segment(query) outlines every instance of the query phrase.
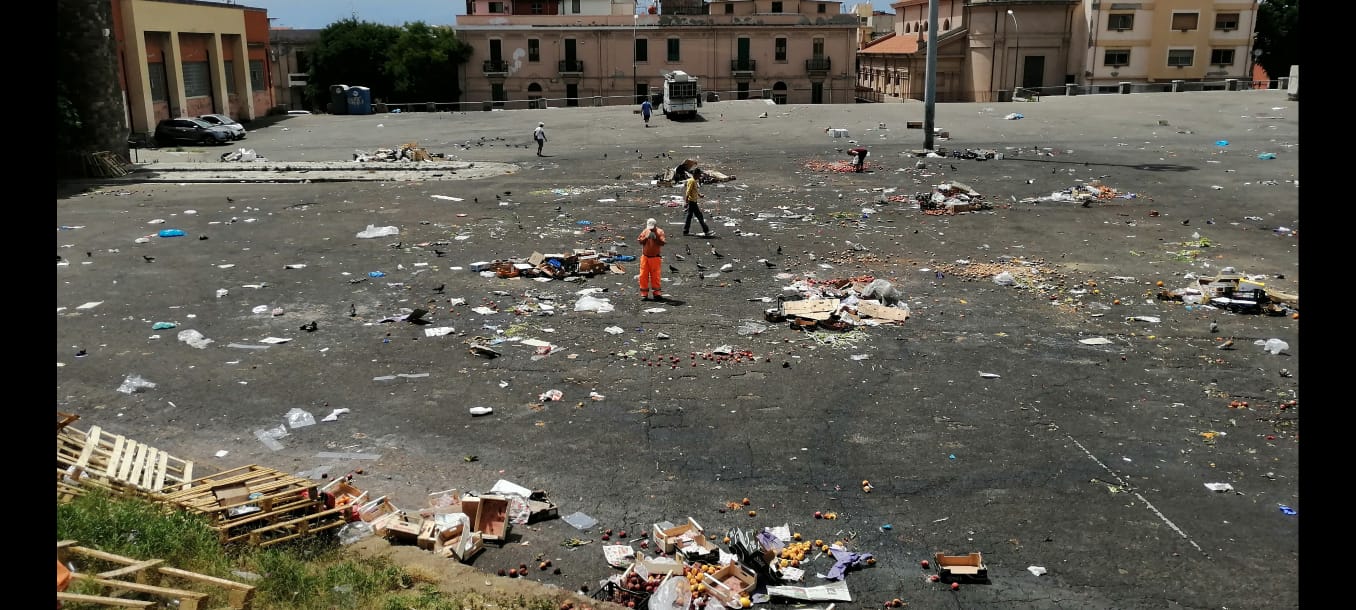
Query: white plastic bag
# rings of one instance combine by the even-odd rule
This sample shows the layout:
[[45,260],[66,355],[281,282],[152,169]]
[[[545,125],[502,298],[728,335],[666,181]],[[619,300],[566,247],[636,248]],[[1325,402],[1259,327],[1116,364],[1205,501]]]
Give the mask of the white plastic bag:
[[179,341],[182,341],[195,348],[200,349],[205,349],[213,340],[203,336],[199,331],[188,329],[179,332],[177,336]]
[[289,426],[293,429],[313,425],[316,423],[315,418],[307,411],[297,408],[293,408],[287,412],[286,416]]
[[1273,338],[1271,339],[1267,339],[1263,344],[1264,350],[1273,355],[1277,355],[1283,352],[1288,351],[1289,347],[1288,343],[1279,339]]
[[356,234],[356,238],[374,238],[398,235],[399,231],[398,227],[393,226],[377,227],[375,225],[369,224],[365,230],[361,231]]
[[156,388],[156,384],[145,379],[139,375],[128,375],[117,389],[117,391],[126,394],[131,394],[143,391],[145,389]]
[[1002,286],[1011,286],[1015,285],[1015,277],[1009,272],[1005,271],[995,275],[992,279],[995,284]]
[[593,297],[589,295],[585,295],[580,297],[575,306],[574,310],[579,312],[590,311],[601,313],[607,313],[614,311],[614,306],[606,299],[601,299]]
[[662,584],[652,593],[648,601],[648,610],[686,610],[690,602],[690,593],[681,585],[686,584],[684,579],[671,577],[664,580]]

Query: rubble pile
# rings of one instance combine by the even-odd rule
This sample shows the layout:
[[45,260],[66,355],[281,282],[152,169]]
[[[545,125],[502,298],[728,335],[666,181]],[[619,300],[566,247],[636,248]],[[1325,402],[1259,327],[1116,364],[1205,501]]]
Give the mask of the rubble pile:
[[974,262],[966,260],[936,265],[933,270],[939,274],[959,277],[969,280],[988,280],[1005,275],[1011,278],[1011,282],[1000,282],[1001,284],[1029,288],[1039,288],[1048,289],[1064,283],[1063,278],[1059,277],[1053,269],[1044,266],[1042,262],[1009,258],[1005,257],[993,262]]
[[353,154],[353,162],[387,162],[410,161],[414,162],[431,161],[435,158],[441,159],[446,157],[444,153],[430,153],[424,148],[413,142],[403,144],[396,148],[380,148],[370,152],[357,150]]
[[910,316],[910,310],[902,301],[902,296],[889,281],[865,276],[851,278],[821,280],[807,279],[799,280],[784,289],[785,294],[779,297],[777,307],[767,309],[764,314],[766,320],[775,324],[786,324],[794,330],[809,331],[820,329],[840,332],[850,330],[860,325],[871,326],[887,323],[903,323]]
[[947,157],[970,160],[1003,160],[1003,153],[990,149],[984,149],[976,150],[966,149],[964,150],[957,150],[951,151]]
[[[812,160],[804,162],[804,168],[812,171],[821,172],[855,173],[856,168],[853,162],[849,160],[839,161],[831,161]],[[864,170],[871,169],[875,166],[869,162],[865,162],[863,166]]]
[[930,192],[919,193],[915,194],[914,198],[925,215],[953,215],[966,212],[991,209],[992,205],[979,193],[967,185],[953,181],[952,182],[939,184]]
[[575,249],[571,254],[560,253],[546,254],[535,252],[528,258],[514,258],[472,263],[469,267],[471,271],[479,273],[484,277],[515,278],[522,277],[545,281],[556,279],[568,281],[577,281],[600,274],[611,273],[625,273],[625,269],[616,263],[636,260],[634,256],[619,255],[614,252],[602,252],[592,249]]
[[1022,203],[1032,203],[1045,201],[1052,202],[1073,202],[1080,203],[1082,207],[1088,207],[1094,202],[1100,200],[1123,199],[1134,199],[1139,196],[1135,193],[1122,193],[1116,189],[1103,184],[1098,180],[1093,180],[1087,183],[1073,186],[1054,192],[1047,196],[1023,199]]
[[1159,300],[1185,303],[1189,306],[1195,305],[1210,306],[1236,313],[1298,316],[1298,294],[1291,294],[1267,288],[1263,282],[1264,276],[1251,276],[1238,273],[1231,267],[1226,267],[1215,277],[1193,277],[1193,285],[1177,289],[1160,291],[1156,296]]

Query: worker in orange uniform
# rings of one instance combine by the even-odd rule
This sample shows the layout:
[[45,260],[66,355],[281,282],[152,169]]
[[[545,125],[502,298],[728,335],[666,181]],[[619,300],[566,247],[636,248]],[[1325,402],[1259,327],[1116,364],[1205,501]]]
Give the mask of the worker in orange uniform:
[[642,301],[663,301],[664,297],[661,293],[660,283],[661,277],[662,246],[666,243],[665,232],[657,226],[655,218],[648,218],[646,222],[646,226],[637,239],[643,245],[640,260],[639,287]]

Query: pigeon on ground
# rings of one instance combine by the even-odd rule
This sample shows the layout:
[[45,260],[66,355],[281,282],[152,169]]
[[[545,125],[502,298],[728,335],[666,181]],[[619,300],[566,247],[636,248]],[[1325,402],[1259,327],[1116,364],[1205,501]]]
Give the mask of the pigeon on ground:
[[434,293],[435,292],[437,293],[441,293],[443,292],[445,288],[445,284],[440,284],[432,289]]
[[774,268],[776,265],[770,261],[766,259],[760,259],[760,263],[761,262],[768,268]]
[[679,261],[685,261],[686,257],[682,255],[678,255],[676,254],[675,253],[674,258]]
[[671,272],[675,274],[679,274],[679,269],[672,265],[669,265],[668,267],[670,271]]
[[708,269],[707,267],[698,262],[699,263],[695,263],[696,267],[699,271],[703,271]]
[[1217,333],[1218,331],[1218,326],[1217,321],[1212,321],[1209,328],[1211,333]]
[[356,307],[354,304],[350,304],[350,309],[349,316],[352,317],[356,317],[357,313],[356,312]]
[[782,253],[782,246],[780,245],[778,245],[777,250],[777,255],[781,255]]
[[300,330],[308,332],[315,332],[317,329],[317,323],[314,321],[312,321],[300,327]]
[[953,164],[951,164],[949,168],[953,171],[958,171],[958,168]]
[[439,250],[435,249],[434,251],[436,257],[443,257],[447,254],[445,253],[447,252]]
[[692,254],[691,252],[690,245],[686,244],[685,245],[685,254],[690,256]]
[[227,202],[234,202],[235,200],[231,197],[227,196],[226,198]]
[[1233,339],[1230,339],[1219,345],[1217,349],[1225,350],[1232,349],[1235,343]]
[[709,244],[710,246],[711,254],[717,258],[723,258],[723,255],[718,252],[713,244]]
[[150,263],[155,261],[155,257],[142,255],[144,260],[145,258],[145,262]]

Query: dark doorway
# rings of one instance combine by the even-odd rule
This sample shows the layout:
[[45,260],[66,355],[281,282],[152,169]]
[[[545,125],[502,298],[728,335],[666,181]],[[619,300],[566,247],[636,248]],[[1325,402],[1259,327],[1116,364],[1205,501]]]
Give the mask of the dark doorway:
[[489,46],[490,61],[497,63],[502,61],[502,50],[501,41],[497,39],[493,39],[489,41],[490,47]]
[[634,103],[638,104],[644,101],[649,94],[648,84],[644,83],[636,83],[634,94],[635,98]]
[[578,84],[567,84],[566,87],[567,106],[574,107],[578,106]]
[[737,83],[737,100],[745,100],[749,99],[750,85],[746,82],[742,83]]
[[1045,57],[1038,55],[1029,55],[1023,58],[1023,71],[1021,81],[1021,87],[1029,89],[1039,89],[1043,84]]
[[824,103],[823,88],[823,82],[815,82],[811,84],[812,89],[811,92],[811,104],[820,104]]

